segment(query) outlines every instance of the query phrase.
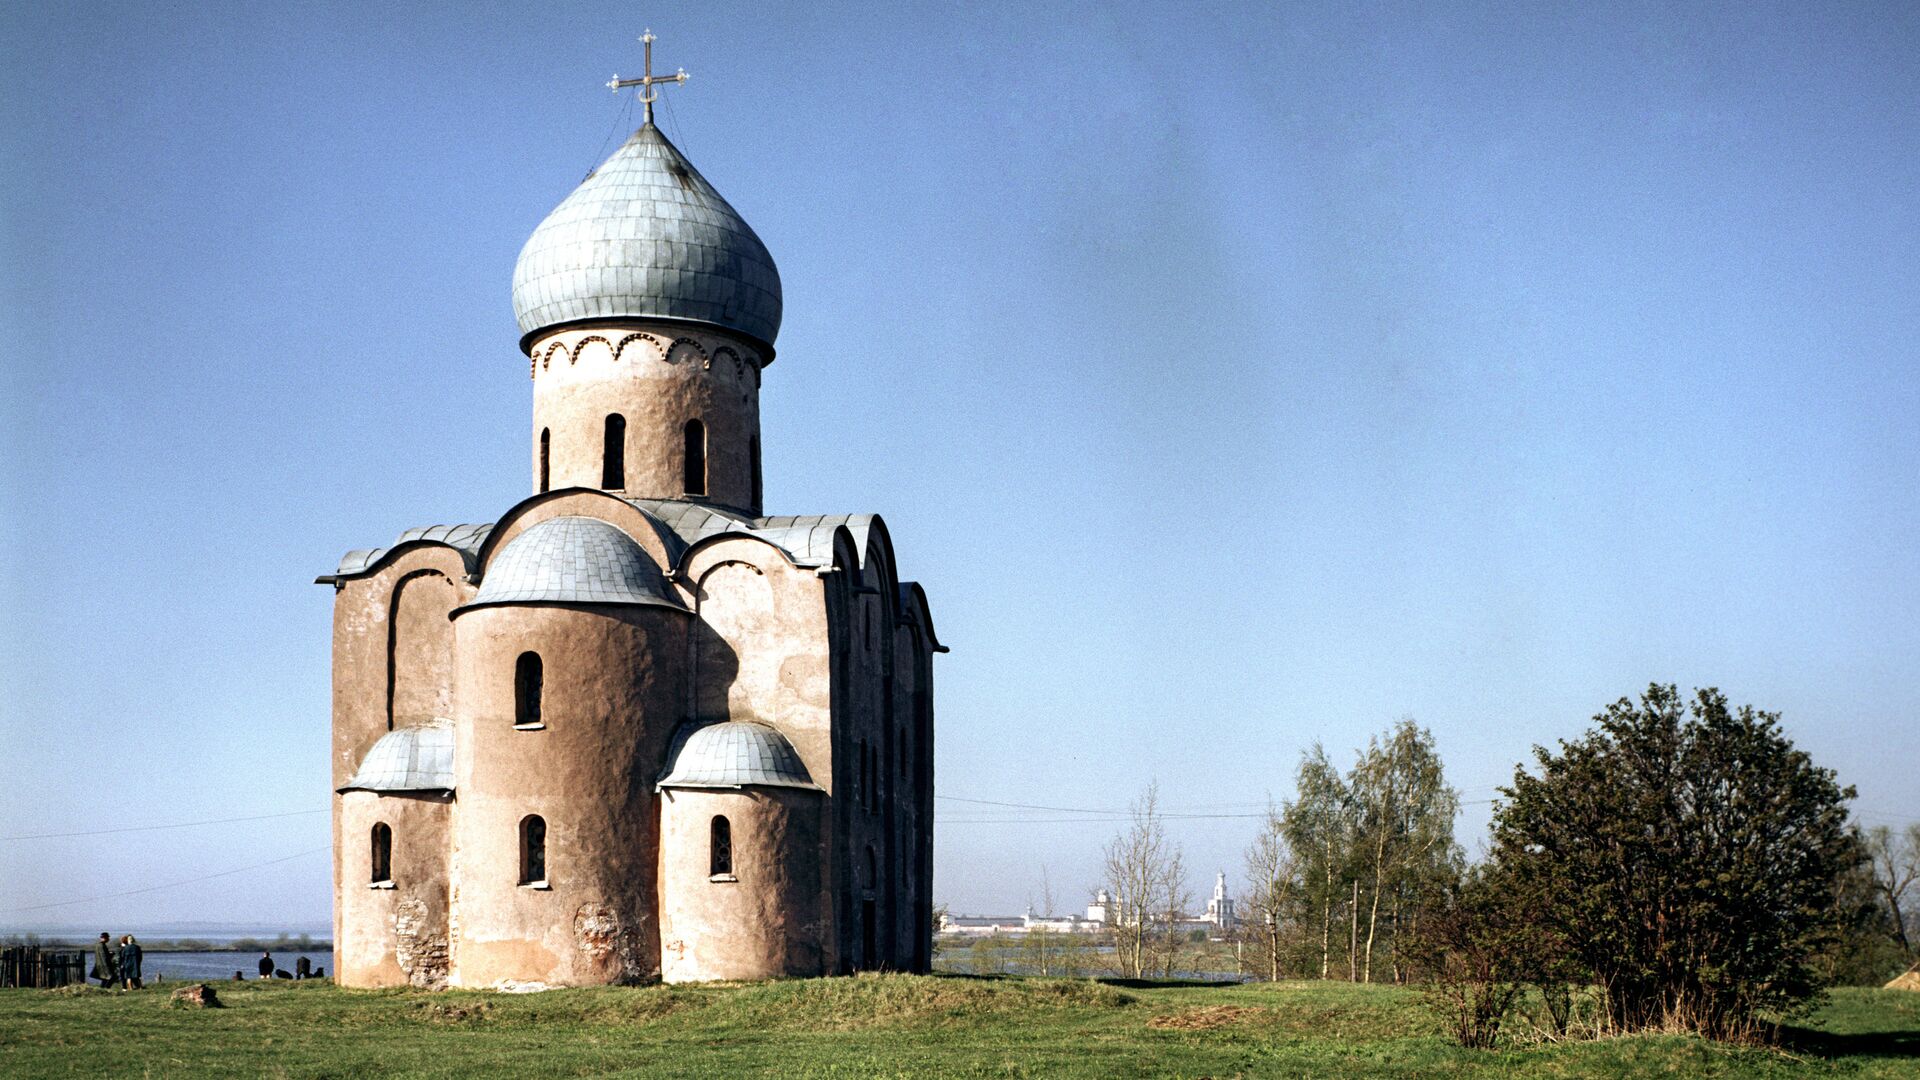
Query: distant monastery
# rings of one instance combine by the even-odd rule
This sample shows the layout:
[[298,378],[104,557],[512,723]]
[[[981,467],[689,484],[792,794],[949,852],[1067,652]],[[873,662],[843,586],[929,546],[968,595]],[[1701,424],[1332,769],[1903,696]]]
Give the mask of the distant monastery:
[[534,230],[514,269],[513,302],[532,381],[531,495],[491,522],[410,529],[390,548],[353,551],[321,582],[334,587],[332,783],[337,977],[348,986],[572,985],[806,976],[868,969],[927,970],[932,929],[933,654],[940,651],[922,589],[899,576],[887,529],[877,515],[767,516],[763,508],[759,394],[783,312],[775,262],[751,228],[652,123],[649,119]]
[[[943,934],[970,937],[1017,935],[1038,931],[1058,933],[1103,933],[1126,916],[1114,903],[1108,889],[1100,888],[1083,915],[1036,915],[1031,905],[1021,916],[978,916],[945,914],[937,930]],[[1227,935],[1241,924],[1234,901],[1228,893],[1225,875],[1223,871],[1218,874],[1205,914],[1196,915],[1179,914],[1173,919],[1172,928],[1177,931],[1199,930],[1215,937]],[[1153,923],[1165,925],[1165,918],[1154,918]]]

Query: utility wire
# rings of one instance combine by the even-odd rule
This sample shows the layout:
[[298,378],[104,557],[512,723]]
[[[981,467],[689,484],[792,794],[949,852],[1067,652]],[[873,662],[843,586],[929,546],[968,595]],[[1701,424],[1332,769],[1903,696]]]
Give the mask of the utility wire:
[[[1130,819],[1132,811],[1125,809],[1107,808],[1103,809],[1073,808],[966,798],[935,794],[937,800],[1006,808],[1101,815],[1093,818],[1065,819],[1032,819],[1016,817],[969,819],[941,819],[943,823],[953,824],[989,822],[998,823],[1023,823],[1027,821],[1055,820],[1064,821],[1120,821]],[[1265,812],[1253,813],[1207,813],[1167,811],[1157,815],[1166,820],[1215,819],[1249,819],[1266,817]],[[1460,800],[1460,806],[1492,804],[1494,799]],[[1213,804],[1222,807],[1254,805],[1264,805],[1259,803]]]
[[936,794],[935,798],[939,800],[991,806],[1064,812],[1104,814],[1108,815],[1126,813],[1122,810],[1103,809],[1069,808],[966,798]]
[[176,829],[206,825],[245,822],[330,813],[330,809],[317,809],[271,814],[152,825],[69,832],[0,836],[0,841],[10,841],[91,836]]
[[11,912],[35,911],[118,898],[219,879],[256,870],[331,850],[331,844],[245,867],[220,872],[204,876],[103,895],[7,909]]

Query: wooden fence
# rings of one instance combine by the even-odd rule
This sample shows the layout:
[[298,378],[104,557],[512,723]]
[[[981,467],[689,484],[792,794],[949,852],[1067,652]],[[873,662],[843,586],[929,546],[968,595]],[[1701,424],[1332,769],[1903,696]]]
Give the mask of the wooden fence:
[[87,953],[83,950],[42,948],[35,946],[9,946],[0,949],[0,987],[51,988],[86,982]]

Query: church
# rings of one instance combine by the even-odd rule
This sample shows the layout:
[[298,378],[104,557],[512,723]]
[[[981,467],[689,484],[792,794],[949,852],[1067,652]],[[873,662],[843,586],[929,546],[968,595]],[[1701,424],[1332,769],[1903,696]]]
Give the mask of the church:
[[513,270],[512,299],[531,385],[530,495],[491,521],[410,528],[388,547],[351,551],[319,582],[334,587],[332,780],[335,965],[340,983],[358,987],[624,984],[825,975],[872,969],[926,971],[930,966],[933,798],[932,655],[941,652],[922,587],[901,577],[885,523],[876,514],[768,515],[763,504],[759,399],[783,313],[775,261],[750,226],[652,122],[655,85],[686,78],[653,76],[649,34],[647,76],[613,84],[639,87],[646,121],[532,231]]

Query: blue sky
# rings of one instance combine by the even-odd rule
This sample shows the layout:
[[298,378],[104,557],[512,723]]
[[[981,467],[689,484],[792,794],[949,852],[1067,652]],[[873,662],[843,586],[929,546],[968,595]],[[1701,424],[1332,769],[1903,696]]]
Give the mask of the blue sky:
[[[761,399],[771,512],[881,511],[953,654],[939,659],[937,896],[962,911],[1017,910],[1049,880],[1062,907],[1081,903],[1115,823],[950,799],[1118,809],[1156,777],[1172,810],[1234,816],[1286,795],[1300,751],[1319,738],[1340,758],[1404,715],[1430,727],[1467,806],[1459,835],[1475,848],[1494,792],[1533,745],[1575,735],[1604,704],[1657,678],[1781,710],[1792,737],[1853,785],[1870,824],[1920,820],[1920,559],[1920,111],[1920,16],[1911,5],[887,5],[870,8],[674,4],[174,6],[13,5],[0,15],[0,649],[0,834],[41,834],[325,809],[331,595],[311,578],[410,525],[489,520],[525,494],[530,395],[507,294],[514,257],[530,230],[636,121],[601,84],[638,70],[640,29],[693,81],[667,90],[660,125],[757,229],[781,266],[788,313]],[[326,815],[312,814],[172,831],[0,842],[0,924],[327,919]],[[1196,816],[1176,825],[1202,894],[1216,868],[1236,875],[1253,820]],[[204,884],[27,912],[19,910],[283,859]]]

